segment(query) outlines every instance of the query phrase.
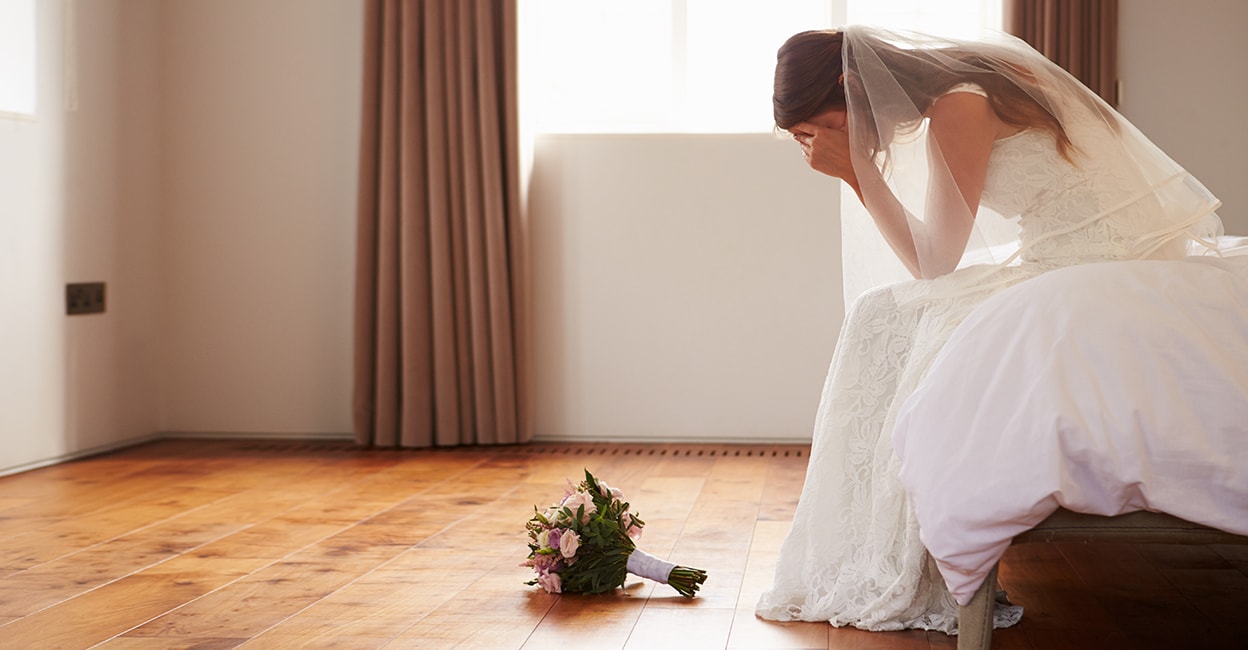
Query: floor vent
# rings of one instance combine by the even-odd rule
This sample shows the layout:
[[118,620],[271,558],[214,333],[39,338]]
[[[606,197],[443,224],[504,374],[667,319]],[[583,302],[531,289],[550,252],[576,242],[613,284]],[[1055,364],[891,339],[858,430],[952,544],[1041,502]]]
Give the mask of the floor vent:
[[312,440],[245,440],[241,441],[222,441],[222,446],[241,451],[251,452],[300,453],[314,454],[319,453],[337,453],[367,450],[350,441]]
[[731,457],[804,457],[809,455],[810,446],[797,444],[770,444],[746,445],[742,444],[604,443],[534,443],[519,445],[445,447],[430,449],[408,448],[372,448],[359,446],[348,440],[301,440],[254,439],[250,440],[220,440],[221,449],[238,452],[288,454],[333,454],[401,451],[409,452],[463,453],[496,455],[601,456],[708,457],[712,458]]
[[809,454],[809,445],[765,445],[675,444],[565,444],[535,443],[528,445],[520,445],[503,448],[512,453],[530,455],[622,456],[725,457],[803,457]]

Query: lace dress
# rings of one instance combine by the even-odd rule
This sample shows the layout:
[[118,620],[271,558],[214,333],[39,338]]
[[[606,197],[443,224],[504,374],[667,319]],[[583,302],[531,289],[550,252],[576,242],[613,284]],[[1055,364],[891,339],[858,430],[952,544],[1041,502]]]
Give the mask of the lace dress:
[[[958,609],[920,541],[915,515],[898,479],[900,463],[893,452],[891,433],[898,410],[921,380],[943,344],[970,309],[994,293],[1051,269],[1091,261],[1182,257],[1186,243],[1182,235],[1191,223],[1168,223],[1147,187],[1141,187],[1127,166],[1110,156],[1097,157],[1098,143],[1119,135],[1089,119],[1085,130],[1076,124],[1069,134],[1081,151],[1074,166],[1059,155],[1052,135],[1032,129],[996,141],[990,159],[982,203],[1003,215],[1019,215],[1020,250],[1012,264],[968,267],[933,280],[909,281],[873,290],[858,298],[848,312],[822,393],[806,481],[788,538],[783,545],[772,587],[763,594],[755,613],[764,619],[817,621],[872,630],[919,628],[955,633]],[[998,609],[997,627],[1015,623],[1022,612]]]

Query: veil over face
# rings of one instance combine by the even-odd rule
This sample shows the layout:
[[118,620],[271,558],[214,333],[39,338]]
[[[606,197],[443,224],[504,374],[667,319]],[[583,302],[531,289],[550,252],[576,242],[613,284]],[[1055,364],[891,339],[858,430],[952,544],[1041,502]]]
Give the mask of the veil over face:
[[[1220,234],[1216,198],[1087,87],[1019,39],[1001,33],[973,42],[860,26],[842,28],[843,92],[847,110],[852,163],[860,181],[863,201],[871,214],[902,211],[913,237],[921,277],[937,277],[971,264],[1004,265],[1020,262],[1074,263],[1104,259],[1151,259],[1183,256],[1189,238],[1207,239]],[[1087,191],[1096,199],[1065,206],[1055,205],[1064,195],[1028,197],[1025,206],[1010,197],[985,195],[978,205],[969,205],[958,190],[939,141],[929,132],[929,112],[938,98],[960,90],[984,95],[1000,120],[1046,143],[1074,169],[1096,168]],[[842,207],[844,261],[846,268],[847,302],[872,284],[909,277],[884,244],[869,215],[846,200]],[[1030,239],[1025,231],[1028,215],[1061,211],[1071,230],[1087,229],[1103,221],[1106,240],[1113,240],[1113,250],[1087,252],[1089,259],[1048,260],[1042,246],[1051,233]],[[1008,168],[1011,160],[998,158],[995,144],[991,166]],[[1006,169],[1005,173],[1027,174],[1027,169]],[[950,225],[967,224],[968,233]]]

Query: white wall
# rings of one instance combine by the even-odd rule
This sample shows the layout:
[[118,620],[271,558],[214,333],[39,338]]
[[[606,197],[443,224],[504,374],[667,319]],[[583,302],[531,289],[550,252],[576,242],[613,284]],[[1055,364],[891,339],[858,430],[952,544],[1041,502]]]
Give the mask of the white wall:
[[[0,473],[135,441],[162,432],[349,435],[355,183],[363,5],[357,0],[180,1],[142,0],[38,1],[39,111],[35,121],[0,120],[0,377]],[[103,315],[64,316],[64,284],[73,281],[105,281],[109,308]],[[76,8],[76,65],[63,68],[65,10]],[[76,78],[77,108],[65,110],[66,71]]]
[[[47,0],[38,3],[38,110],[33,121],[0,120],[0,357],[0,472],[87,450],[107,447],[155,433],[158,428],[156,341],[159,335],[156,185],[158,135],[149,126],[157,120],[155,1],[149,0],[102,0],[77,3],[77,58],[66,63],[63,3]],[[64,284],[75,281],[106,281],[108,308],[105,314],[65,317]],[[65,110],[65,70],[76,71],[76,109]]]
[[[358,0],[79,0],[79,109],[62,109],[62,0],[39,0],[40,115],[36,122],[0,122],[0,472],[165,431],[344,435],[350,427],[350,323],[361,6]],[[759,137],[547,141],[534,199],[537,434],[546,437],[806,437],[839,318],[834,214],[821,211],[829,185],[804,170],[785,142]],[[1224,199],[1223,216],[1234,232],[1248,233],[1248,151],[1243,66],[1248,6],[1236,0],[1134,0],[1122,4],[1123,112]],[[64,317],[65,281],[108,281],[108,314]],[[555,189],[559,174],[576,183]]]
[[1120,3],[1120,77],[1123,82],[1120,110],[1158,145],[1191,172],[1224,202],[1219,212],[1230,234],[1248,235],[1248,130],[1244,124],[1248,111],[1248,40],[1243,33],[1248,24],[1248,4],[1240,0],[1132,0]]
[[162,429],[175,432],[317,435],[350,435],[350,407],[356,184],[362,57],[362,3],[355,0],[182,0],[164,5],[163,47],[164,265],[164,307],[169,334],[164,343]]
[[[836,196],[826,180],[808,175],[785,145],[768,137],[622,137],[560,136],[539,141],[532,189],[536,434],[544,439],[703,439],[808,438],[821,379],[841,322]],[[1248,234],[1248,130],[1238,126],[1248,111],[1248,88],[1241,67],[1248,59],[1248,41],[1237,32],[1248,23],[1248,4],[1235,0],[1201,0],[1177,5],[1167,0],[1121,2],[1123,112],[1146,133],[1222,197],[1228,231]]]
[[539,439],[716,440],[809,439],[819,392],[843,316],[837,183],[808,169],[791,141],[769,134],[744,135],[544,136],[538,140],[530,190],[533,274],[535,433]]

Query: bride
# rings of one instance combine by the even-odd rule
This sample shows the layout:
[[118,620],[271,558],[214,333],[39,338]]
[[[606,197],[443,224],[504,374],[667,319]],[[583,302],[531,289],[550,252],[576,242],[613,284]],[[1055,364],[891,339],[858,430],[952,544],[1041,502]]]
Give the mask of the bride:
[[[956,632],[957,608],[920,542],[915,516],[900,483],[890,435],[899,409],[924,376],[940,348],[969,311],[993,293],[1050,270],[1082,263],[1183,257],[1191,240],[1205,241],[1220,234],[1216,198],[1084,86],[1022,42],[1004,35],[992,42],[965,42],[851,26],[840,30],[802,32],[789,39],[778,52],[773,100],[775,124],[792,135],[812,169],[842,180],[856,193],[879,234],[915,279],[876,288],[858,297],[848,312],[822,394],[805,485],[770,588],[757,604],[756,615],[771,620],[827,621],[872,630],[916,628]],[[1016,623],[1020,610],[1002,608],[997,626]]]

